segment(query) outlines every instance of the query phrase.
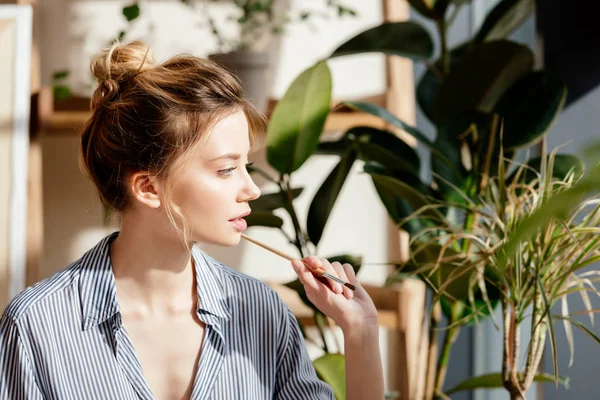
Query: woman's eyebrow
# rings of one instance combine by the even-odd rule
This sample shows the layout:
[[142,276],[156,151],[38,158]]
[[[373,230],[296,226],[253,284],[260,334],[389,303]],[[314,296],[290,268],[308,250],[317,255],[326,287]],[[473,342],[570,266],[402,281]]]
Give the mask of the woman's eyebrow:
[[237,153],[227,153],[222,155],[221,155],[210,160],[208,161],[212,162],[217,161],[223,159],[237,160],[241,158],[241,155]]

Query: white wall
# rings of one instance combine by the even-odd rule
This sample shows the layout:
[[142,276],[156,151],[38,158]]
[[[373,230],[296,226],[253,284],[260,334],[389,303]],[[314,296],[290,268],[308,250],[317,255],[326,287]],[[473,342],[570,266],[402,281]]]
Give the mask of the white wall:
[[[47,276],[80,257],[82,253],[116,227],[102,225],[102,211],[92,186],[79,171],[77,164],[78,137],[46,137],[43,142],[44,170],[45,250],[43,260],[43,275]],[[42,82],[48,85],[53,71],[71,69],[70,85],[79,93],[90,94],[89,58],[106,44],[124,25],[120,11],[125,2],[45,0],[40,2]],[[358,173],[358,164],[334,209],[318,252],[324,256],[340,253],[362,254],[366,262],[376,263],[387,261],[387,231],[389,222],[368,177]],[[305,26],[291,26],[287,35],[282,40],[282,53],[276,54],[277,68],[272,95],[278,98],[301,71],[329,53],[339,44],[354,34],[381,21],[381,5],[380,1],[345,0],[360,13],[358,18],[315,22],[316,34]],[[205,57],[216,45],[205,28],[197,26],[198,18],[190,13],[189,9],[176,2],[143,2],[143,15],[125,40],[146,39],[160,60],[179,52],[189,52]],[[334,98],[349,98],[381,93],[385,85],[382,56],[372,55],[331,61],[334,84]],[[234,248],[205,247],[206,251],[233,267],[260,279],[283,282],[293,279],[295,275],[287,262],[253,245],[243,243]],[[330,157],[312,157],[293,178],[294,185],[306,187],[296,204],[300,220],[305,221],[310,200],[337,160]],[[264,228],[250,228],[250,234],[292,254],[295,250],[280,233]],[[363,282],[382,283],[387,273],[382,266],[371,266],[358,276]],[[294,4],[319,4],[314,0],[295,0]],[[273,189],[263,185],[263,193]],[[152,32],[146,29],[150,24],[154,27]],[[387,361],[387,353],[384,345],[383,352]],[[262,161],[260,153],[254,157]]]

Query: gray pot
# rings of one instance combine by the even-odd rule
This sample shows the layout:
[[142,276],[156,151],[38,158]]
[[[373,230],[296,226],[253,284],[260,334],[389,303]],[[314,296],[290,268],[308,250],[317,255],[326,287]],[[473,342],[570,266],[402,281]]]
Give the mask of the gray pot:
[[244,51],[237,52],[214,54],[210,55],[209,58],[220,64],[238,77],[244,87],[245,97],[249,99],[260,111],[266,112],[270,93],[270,81],[269,77],[270,58],[270,54],[266,52],[257,52]]

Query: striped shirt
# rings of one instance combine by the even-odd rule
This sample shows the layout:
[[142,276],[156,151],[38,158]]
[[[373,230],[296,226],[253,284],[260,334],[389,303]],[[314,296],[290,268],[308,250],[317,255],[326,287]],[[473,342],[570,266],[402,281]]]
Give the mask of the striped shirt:
[[[118,236],[117,231],[105,238],[69,267],[27,289],[14,298],[4,311],[0,324],[0,399],[72,399],[77,400],[100,399],[153,399],[152,394],[122,320],[109,253],[110,243]],[[306,350],[305,343],[295,317],[274,291],[263,283],[225,266],[194,247],[192,253],[195,264],[198,300],[197,316],[206,325],[201,354],[193,386],[191,399],[333,399],[332,389],[318,378]]]

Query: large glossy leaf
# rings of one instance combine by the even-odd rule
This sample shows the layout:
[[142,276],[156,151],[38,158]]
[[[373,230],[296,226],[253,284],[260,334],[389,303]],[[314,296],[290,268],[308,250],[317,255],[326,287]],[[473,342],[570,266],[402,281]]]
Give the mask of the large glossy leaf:
[[[413,220],[406,222],[403,221],[415,211],[406,201],[392,193],[381,185],[374,181],[373,183],[380,200],[386,209],[389,216],[396,225],[402,224],[401,228],[412,235],[420,231],[423,227],[422,221],[418,220]],[[373,165],[368,163],[365,167],[373,170]],[[382,167],[381,170],[377,169],[373,171],[384,173],[385,171]]]
[[[501,373],[492,373],[469,378],[444,393],[450,395],[458,392],[467,390],[484,389],[503,388],[503,379]],[[554,382],[555,380],[554,376],[546,373],[537,373],[533,379],[537,382]],[[565,377],[558,377],[558,382],[566,388],[568,389],[569,385],[569,378]]]
[[341,139],[333,141],[324,141],[320,142],[314,154],[327,155],[336,155],[340,156],[347,152],[352,145],[352,141],[345,137],[342,137]]
[[356,158],[356,152],[351,148],[341,159],[330,173],[316,193],[309,208],[307,219],[307,232],[310,239],[313,244],[318,245],[333,207],[352,167]]
[[[416,88],[416,100],[421,110],[429,120],[435,123],[436,119],[435,110],[437,99],[442,81],[442,78],[434,73],[431,68],[428,68],[421,77]],[[450,69],[453,69],[470,48],[470,43],[468,42],[453,48],[450,52]],[[441,72],[442,64],[441,60],[438,59],[432,66]]]
[[330,109],[332,84],[330,70],[325,62],[320,62],[303,72],[290,86],[280,101],[276,105],[267,128],[267,158],[270,164],[281,173],[290,173],[298,169],[316,149],[328,114]]
[[[280,208],[284,208],[287,203],[286,193],[280,191],[278,192],[265,194],[261,194],[261,196],[255,200],[249,202],[249,204],[253,210],[262,210],[271,211]],[[293,199],[297,198],[302,192],[304,188],[295,188],[291,190]]]
[[500,2],[489,12],[475,38],[475,42],[481,42],[505,38],[508,35],[521,25],[533,12],[535,5],[535,0],[504,0]]
[[438,186],[438,190],[443,194],[445,199],[457,202],[463,202],[464,196],[469,196],[471,186],[476,180],[472,167],[473,161],[465,159],[467,154],[469,158],[478,157],[477,153],[473,154],[480,146],[474,146],[475,141],[485,140],[489,133],[489,116],[476,112],[465,112],[438,125],[438,132],[435,143],[438,150],[446,156],[453,168],[449,168],[434,152],[431,157],[432,170],[435,174],[433,178]]
[[346,396],[345,358],[343,354],[326,354],[312,361],[318,377],[325,382],[330,385],[333,390],[336,400],[345,400]]
[[359,158],[366,162],[371,161],[375,161],[390,169],[400,169],[408,171],[418,176],[420,169],[420,159],[415,149],[402,140],[397,136],[389,132],[375,128],[359,126],[349,129],[346,135],[354,140],[355,146],[358,150]]
[[248,226],[260,226],[274,228],[281,228],[283,225],[283,220],[269,211],[259,210],[254,211],[249,215],[244,218],[246,221]]
[[549,130],[565,103],[567,91],[565,86],[559,78],[545,71],[538,71],[526,75],[512,86],[500,99],[494,110],[503,118],[503,143],[505,148],[512,149],[529,145],[542,138]]
[[452,69],[440,87],[435,112],[437,122],[445,121],[463,112],[474,110],[488,113],[492,111],[494,107],[503,94],[516,82],[532,70],[534,61],[532,51],[525,46],[510,41],[493,41],[481,45],[465,55],[457,65]]
[[425,145],[431,149],[433,145],[432,141],[423,134],[416,128],[404,122],[384,108],[375,104],[364,102],[345,102],[345,104],[350,107],[358,110],[381,118],[387,122],[403,130]]
[[433,42],[427,30],[417,23],[410,21],[404,21],[400,22],[387,22],[375,27],[365,30],[352,38],[337,48],[330,57],[336,57],[355,54],[377,52],[392,55],[406,57],[417,60],[424,59],[429,59],[433,53]]
[[[397,198],[405,201],[415,210],[425,207],[431,206],[431,203],[427,199],[424,194],[418,191],[415,187],[397,179],[396,178],[372,172],[368,163],[365,167],[365,172],[370,174],[375,185],[385,191]],[[423,216],[438,219],[443,218],[440,212],[432,208],[425,208]]]

